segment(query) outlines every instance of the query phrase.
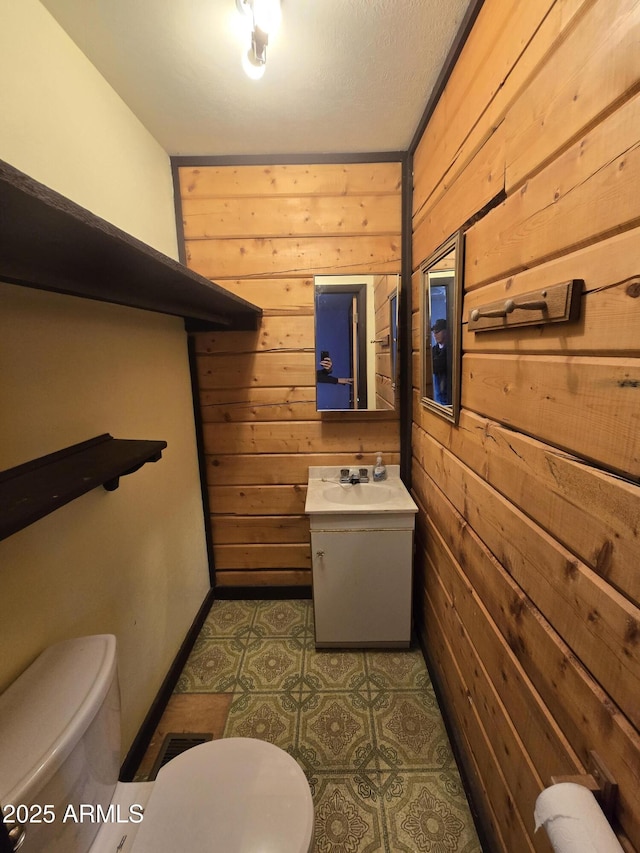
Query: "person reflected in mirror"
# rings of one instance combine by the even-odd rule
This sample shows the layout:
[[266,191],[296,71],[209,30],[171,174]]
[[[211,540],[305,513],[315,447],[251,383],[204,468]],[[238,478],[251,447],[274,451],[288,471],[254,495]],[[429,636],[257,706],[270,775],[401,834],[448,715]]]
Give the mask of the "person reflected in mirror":
[[450,380],[451,375],[447,323],[446,319],[441,318],[436,320],[431,329],[435,342],[432,348],[432,369],[434,381],[434,396],[435,402],[445,405],[449,405],[451,401]]
[[331,375],[333,365],[332,360],[328,354],[325,356],[323,352],[324,357],[320,360],[320,369],[317,370],[317,382],[322,383],[338,384],[353,385],[353,378],[339,378]]

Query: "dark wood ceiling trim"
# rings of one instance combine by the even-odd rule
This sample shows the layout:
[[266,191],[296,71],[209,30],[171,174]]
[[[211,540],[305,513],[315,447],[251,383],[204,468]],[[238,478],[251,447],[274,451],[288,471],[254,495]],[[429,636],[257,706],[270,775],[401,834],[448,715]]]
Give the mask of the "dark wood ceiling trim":
[[240,165],[246,166],[255,165],[300,165],[323,164],[358,163],[401,162],[405,154],[402,150],[391,152],[371,152],[367,153],[319,154],[237,155],[213,155],[209,156],[201,155],[174,156],[170,158],[174,173],[181,167],[217,166]]

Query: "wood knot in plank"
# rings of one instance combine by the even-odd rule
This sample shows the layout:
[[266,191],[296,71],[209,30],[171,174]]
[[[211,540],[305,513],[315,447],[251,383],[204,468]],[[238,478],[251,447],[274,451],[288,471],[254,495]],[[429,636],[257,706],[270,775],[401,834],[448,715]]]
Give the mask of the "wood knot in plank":
[[637,646],[640,642],[640,626],[637,620],[630,617],[627,621],[627,625],[625,633],[624,641],[626,645]]
[[628,282],[625,293],[632,298],[636,298],[640,297],[640,277],[635,277]]
[[603,577],[607,577],[610,573],[614,546],[610,539],[605,540],[596,557],[595,566],[596,571]]
[[578,564],[577,560],[567,560],[565,566],[565,577],[570,580],[576,580],[579,574]]

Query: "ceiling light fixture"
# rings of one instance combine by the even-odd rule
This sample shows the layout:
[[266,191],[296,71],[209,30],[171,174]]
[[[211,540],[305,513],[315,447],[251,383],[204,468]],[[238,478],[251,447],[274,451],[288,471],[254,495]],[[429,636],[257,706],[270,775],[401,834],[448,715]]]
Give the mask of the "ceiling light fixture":
[[250,45],[248,50],[243,49],[242,60],[242,66],[249,77],[253,79],[260,79],[265,71],[267,47],[269,40],[269,36],[274,34],[279,26],[281,17],[280,0],[236,0],[236,6],[249,23]]

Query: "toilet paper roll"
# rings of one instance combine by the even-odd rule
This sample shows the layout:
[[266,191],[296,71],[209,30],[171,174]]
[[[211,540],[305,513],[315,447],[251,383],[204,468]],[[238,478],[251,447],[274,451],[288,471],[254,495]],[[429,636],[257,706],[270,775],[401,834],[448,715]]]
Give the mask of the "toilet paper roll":
[[554,784],[543,791],[537,798],[534,812],[536,831],[541,825],[545,828],[554,850],[558,853],[624,853],[610,825],[591,791],[582,785],[569,782]]

